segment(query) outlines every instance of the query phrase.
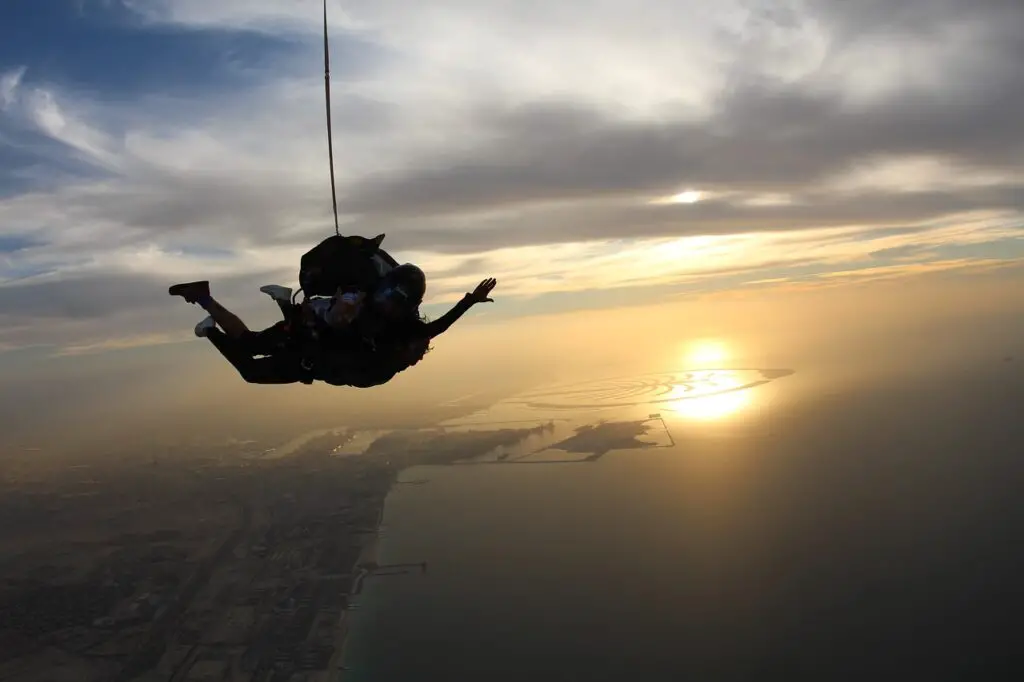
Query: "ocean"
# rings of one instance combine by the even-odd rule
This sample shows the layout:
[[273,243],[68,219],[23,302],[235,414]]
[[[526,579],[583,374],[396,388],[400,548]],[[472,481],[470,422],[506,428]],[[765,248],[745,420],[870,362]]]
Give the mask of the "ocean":
[[910,674],[913,679],[1001,679],[1014,657],[1024,561],[1019,539],[1024,517],[1018,498],[1024,431],[1016,411],[1024,394],[1019,378],[996,373],[913,385],[880,385],[812,395],[734,417],[692,419],[663,405],[658,419],[671,439],[653,438],[649,447],[614,449],[588,462],[419,467],[403,472],[401,479],[426,483],[396,486],[388,497],[378,549],[379,564],[428,561],[427,571],[370,577],[354,602],[345,654],[346,680],[748,680],[773,676],[790,680],[883,679]]

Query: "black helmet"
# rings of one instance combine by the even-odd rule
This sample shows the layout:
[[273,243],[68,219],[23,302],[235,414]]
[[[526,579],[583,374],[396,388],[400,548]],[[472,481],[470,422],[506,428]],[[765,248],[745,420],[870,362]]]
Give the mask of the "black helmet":
[[386,274],[381,284],[379,291],[384,297],[389,298],[416,306],[420,304],[425,296],[426,278],[424,272],[418,267],[409,263],[398,266]]

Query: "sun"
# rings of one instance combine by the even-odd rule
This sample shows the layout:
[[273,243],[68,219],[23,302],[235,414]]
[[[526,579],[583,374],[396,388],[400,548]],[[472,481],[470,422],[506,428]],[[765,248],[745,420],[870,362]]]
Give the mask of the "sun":
[[690,345],[686,357],[687,365],[696,368],[705,368],[711,366],[719,365],[729,358],[729,354],[727,348],[723,343],[712,340],[697,341]]

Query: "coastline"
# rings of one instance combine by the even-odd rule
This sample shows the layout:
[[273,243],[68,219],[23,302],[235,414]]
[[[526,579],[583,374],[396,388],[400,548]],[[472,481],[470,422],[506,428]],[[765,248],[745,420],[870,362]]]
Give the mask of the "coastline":
[[349,671],[345,666],[345,659],[348,652],[350,624],[350,607],[352,598],[361,592],[363,582],[369,571],[362,567],[367,564],[374,564],[378,563],[380,537],[379,532],[382,527],[387,500],[398,481],[399,471],[395,471],[380,500],[373,533],[369,533],[367,538],[361,544],[359,554],[350,570],[351,578],[348,587],[345,607],[342,611],[339,618],[335,652],[329,665],[330,679],[340,682],[350,678]]

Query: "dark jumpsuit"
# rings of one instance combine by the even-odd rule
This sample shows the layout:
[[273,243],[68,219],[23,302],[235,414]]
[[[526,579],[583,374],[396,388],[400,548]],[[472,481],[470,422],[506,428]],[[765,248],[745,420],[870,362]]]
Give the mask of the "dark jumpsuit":
[[219,329],[210,329],[207,338],[217,349],[238,371],[246,382],[261,384],[286,384],[310,381],[309,372],[302,367],[302,357],[298,350],[287,346],[287,333],[286,322],[282,321],[267,329],[257,332],[250,332],[238,338],[230,338]]

